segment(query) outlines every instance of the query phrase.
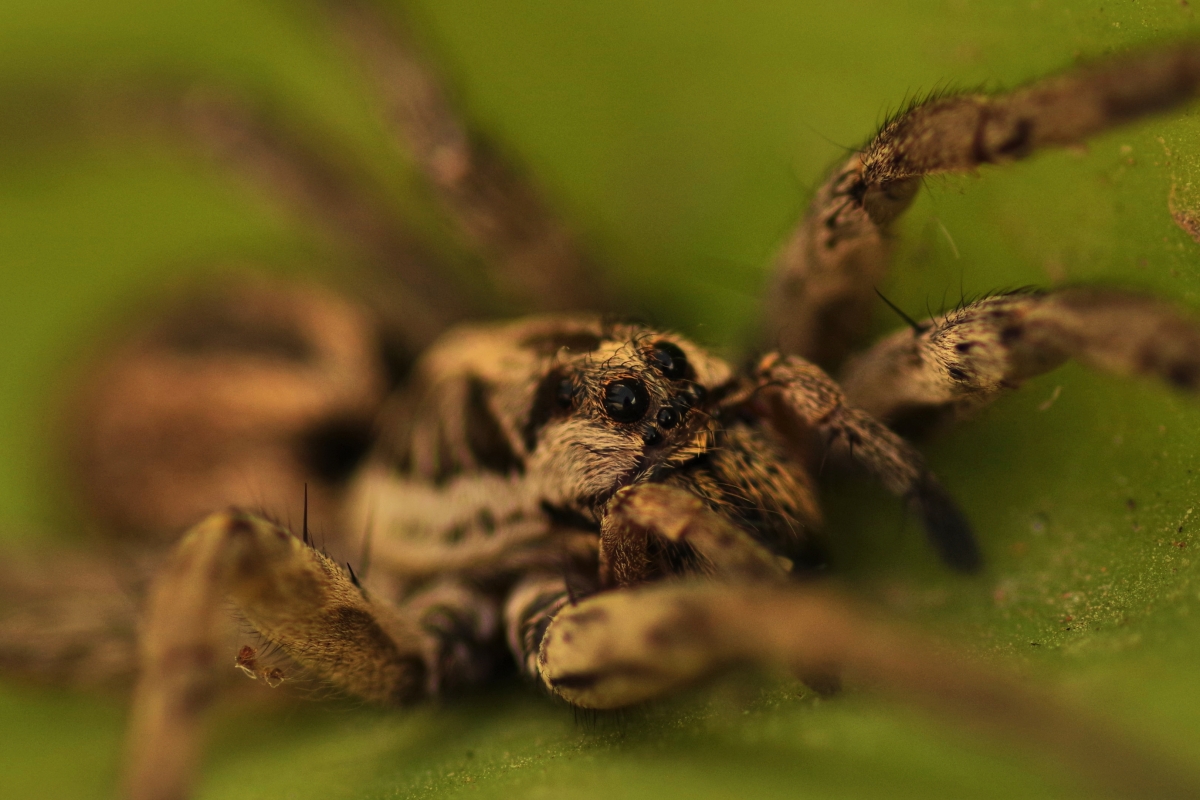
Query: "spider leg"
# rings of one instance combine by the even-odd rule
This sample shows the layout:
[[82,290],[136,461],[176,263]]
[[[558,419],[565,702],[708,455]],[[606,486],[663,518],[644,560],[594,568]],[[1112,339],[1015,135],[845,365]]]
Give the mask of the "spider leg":
[[42,549],[25,553],[6,547],[0,554],[0,670],[6,675],[20,675],[35,681],[61,686],[110,688],[128,686],[136,673],[136,632],[139,609],[136,590],[144,575],[141,563],[90,553]]
[[1200,84],[1200,44],[1192,41],[1166,48],[1161,47],[1075,69],[1001,95],[964,95],[933,97],[893,118],[871,141],[830,174],[775,263],[772,289],[768,294],[769,332],[779,350],[804,356],[825,367],[835,367],[864,332],[874,301],[873,289],[887,270],[890,248],[887,226],[909,207],[924,175],[968,171],[984,164],[1003,163],[1025,157],[1040,148],[1072,144],[1115,125],[1170,108],[1194,97]]
[[400,216],[393,201],[364,167],[339,154],[338,146],[233,92],[189,81],[157,78],[130,81],[121,87],[49,88],[19,96],[4,96],[4,106],[13,113],[3,132],[10,135],[60,137],[64,134],[177,143],[254,187],[355,256],[366,270],[353,277],[368,284],[364,291],[407,350],[416,354],[456,321],[479,316],[486,309],[485,296],[472,296]]
[[[787,578],[791,566],[750,537],[747,533],[705,505],[699,497],[684,489],[664,484],[638,484],[620,489],[608,504],[600,526],[599,585],[590,590],[638,585],[654,578],[691,573],[729,580],[776,582]],[[509,648],[527,676],[538,677],[538,652],[547,626],[565,606],[576,603],[566,575],[545,573],[536,569],[516,584],[504,608]],[[655,561],[671,561],[666,566]]]
[[[623,487],[609,501],[601,524],[600,547],[600,580],[603,587],[635,585],[646,581],[656,572],[668,574],[683,571],[727,578],[757,581],[771,581],[786,578],[790,567],[738,526],[707,507],[700,498],[688,491],[665,484],[651,483]],[[680,561],[662,568],[655,560]]]
[[1004,391],[1018,387],[1025,380],[1058,367],[1069,358],[1119,374],[1154,376],[1183,391],[1200,392],[1200,324],[1159,299],[1122,291],[1078,287],[1049,292],[1023,292],[989,297],[918,326],[921,333],[906,329],[890,335],[846,364],[841,382],[849,401],[893,426],[912,431],[949,424],[989,404]]
[[[707,507],[699,497],[683,488],[655,483],[629,486],[619,490],[608,503],[601,523],[598,585],[583,587],[590,593],[598,590],[637,585],[659,577],[700,574],[720,579],[763,583],[778,582],[787,578],[791,564],[774,554],[724,517]],[[546,628],[564,607],[577,603],[567,575],[544,572],[535,568],[512,589],[505,607],[506,630],[510,649],[527,676],[539,677],[538,653]],[[811,675],[827,687],[833,685],[827,674]]]
[[197,751],[200,717],[212,699],[215,669],[222,657],[224,603],[229,600],[260,635],[307,669],[347,691],[373,702],[404,703],[429,695],[445,681],[447,667],[462,669],[462,655],[452,646],[472,637],[491,638],[495,612],[473,610],[474,596],[454,587],[436,587],[433,596],[398,610],[373,598],[334,563],[283,528],[238,511],[215,515],[189,531],[152,584],[141,640],[141,674],[135,690],[128,742],[126,781],[127,795],[138,800],[159,800],[184,796]]
[[566,577],[560,574],[546,574],[534,572],[521,579],[510,592],[504,610],[505,627],[508,646],[524,675],[535,679],[539,677],[539,651],[546,629],[561,609],[573,602]]
[[836,452],[841,452],[866,469],[889,491],[906,499],[923,521],[931,543],[950,566],[963,571],[980,569],[982,559],[969,524],[950,496],[929,469],[918,451],[870,414],[846,404],[841,388],[821,369],[799,357],[769,354],[759,364],[757,372],[763,411],[781,433],[793,441],[800,441],[806,431],[817,431]]
[[998,671],[987,669],[916,633],[872,618],[830,592],[789,586],[766,587],[708,582],[672,582],[607,592],[562,608],[546,627],[537,658],[539,676],[552,693],[580,707],[603,709],[623,707],[656,698],[738,664],[778,664],[800,675],[836,670],[938,717],[951,719],[1042,754],[1050,754],[1108,792],[1130,797],[1195,797],[1197,779],[1136,741],[1113,734],[1104,725]]
[[537,189],[480,134],[458,117],[448,92],[434,69],[423,59],[411,35],[392,14],[385,15],[372,3],[355,0],[326,0],[334,25],[367,70],[388,120],[405,150],[432,188],[443,209],[488,263],[502,292],[526,308],[545,310],[607,309],[597,271],[565,224],[550,211]]
[[[234,504],[264,508],[273,515],[299,522],[306,514],[320,535],[340,529],[333,515],[345,493],[349,477],[368,450],[372,425],[385,396],[387,379],[372,318],[362,308],[315,287],[247,280],[215,289],[208,288],[164,314],[95,369],[73,407],[71,462],[88,504],[107,529],[122,536],[170,540],[218,508]],[[328,545],[345,557],[336,540]]]

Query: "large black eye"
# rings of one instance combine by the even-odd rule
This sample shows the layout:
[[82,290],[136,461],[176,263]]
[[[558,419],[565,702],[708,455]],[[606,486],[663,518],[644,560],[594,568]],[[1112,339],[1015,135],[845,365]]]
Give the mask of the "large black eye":
[[643,383],[637,379],[628,378],[611,382],[605,387],[604,406],[605,410],[609,417],[618,422],[630,423],[640,420],[645,414],[649,405],[649,394]]
[[686,356],[679,347],[669,342],[662,341],[655,344],[649,354],[649,360],[665,377],[671,380],[677,380],[687,377],[689,373],[689,366]]

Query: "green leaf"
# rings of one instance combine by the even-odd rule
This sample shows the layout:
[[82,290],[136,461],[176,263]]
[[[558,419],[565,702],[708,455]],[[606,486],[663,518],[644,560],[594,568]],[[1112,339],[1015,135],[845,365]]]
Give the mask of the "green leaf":
[[[963,0],[713,3],[619,0],[598,4],[440,0],[421,4],[416,16],[474,119],[528,164],[634,300],[631,308],[732,354],[753,329],[766,265],[823,170],[908,97],[939,86],[1011,86],[1088,58],[1198,31],[1193,6],[1180,1]],[[990,566],[978,579],[946,575],[894,501],[855,481],[830,482],[827,526],[842,574],[855,590],[983,657],[1001,658],[1165,752],[1200,766],[1200,539],[1200,404],[1162,388],[1068,367],[1041,378],[927,448],[929,459],[977,524]],[[202,796],[326,798],[427,797],[930,797],[1088,796],[1078,782],[1041,758],[912,714],[858,689],[821,701],[792,683],[733,679],[637,713],[587,722],[517,681],[439,705],[396,713],[317,702],[217,714]],[[88,357],[133,303],[217,260],[257,260],[294,273],[334,258],[326,243],[231,177],[190,162],[170,148],[71,142],[69,136],[0,152],[0,537],[83,542],[86,524],[70,503],[55,424]],[[1172,221],[1171,210],[1200,213],[1200,119],[1196,105],[1014,166],[932,181],[898,230],[903,244],[884,293],[913,315],[995,288],[1091,281],[1144,288],[1200,309],[1200,246]],[[0,84],[117,79],[137,72],[199,74],[258,94],[370,163],[395,164],[353,65],[328,40],[311,8],[280,3],[10,0],[0,12]],[[106,797],[114,786],[123,714],[121,698],[68,694],[9,682],[0,694],[0,796]],[[411,178],[388,167],[381,179],[423,226],[430,220]],[[897,325],[881,308],[878,331]]]

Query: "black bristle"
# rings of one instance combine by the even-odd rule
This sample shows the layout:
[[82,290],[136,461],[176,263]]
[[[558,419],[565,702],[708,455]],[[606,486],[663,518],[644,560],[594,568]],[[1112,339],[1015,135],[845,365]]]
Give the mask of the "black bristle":
[[907,314],[890,300],[876,287],[875,292],[891,310],[897,314],[913,331],[915,336],[919,336],[925,333],[932,327],[931,323],[919,323]]
[[304,485],[303,523],[302,526],[302,538],[305,545],[310,545],[310,540],[308,522],[308,485],[306,481]]

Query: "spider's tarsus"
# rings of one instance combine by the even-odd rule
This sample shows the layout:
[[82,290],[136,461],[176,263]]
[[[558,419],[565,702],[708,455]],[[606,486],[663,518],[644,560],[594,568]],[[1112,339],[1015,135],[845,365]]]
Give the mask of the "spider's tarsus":
[[952,568],[962,573],[977,573],[983,568],[983,558],[970,523],[964,514],[943,487],[930,477],[922,481],[911,496],[911,501],[922,519],[930,542],[944,562]]

